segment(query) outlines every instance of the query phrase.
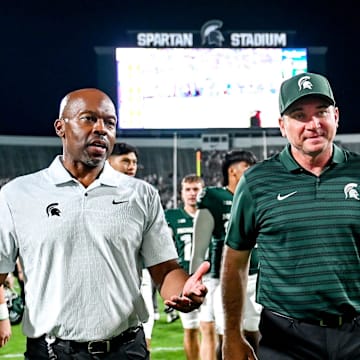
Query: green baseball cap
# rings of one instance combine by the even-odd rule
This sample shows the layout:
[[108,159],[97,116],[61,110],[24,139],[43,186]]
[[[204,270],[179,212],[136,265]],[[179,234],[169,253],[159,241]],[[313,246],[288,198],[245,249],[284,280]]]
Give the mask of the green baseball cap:
[[283,115],[286,110],[296,101],[304,97],[309,95],[322,97],[329,101],[330,105],[335,105],[335,101],[334,96],[329,83],[327,79],[323,76],[319,74],[311,73],[302,73],[288,79],[284,81],[281,85],[280,89],[279,102],[279,106],[280,114]]

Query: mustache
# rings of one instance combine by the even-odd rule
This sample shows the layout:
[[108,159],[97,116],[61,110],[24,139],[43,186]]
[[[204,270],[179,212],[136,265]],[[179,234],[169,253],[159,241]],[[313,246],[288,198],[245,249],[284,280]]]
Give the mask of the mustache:
[[90,139],[89,140],[86,145],[87,146],[97,146],[106,148],[108,150],[110,146],[110,144],[108,140],[105,136],[101,135],[100,135]]

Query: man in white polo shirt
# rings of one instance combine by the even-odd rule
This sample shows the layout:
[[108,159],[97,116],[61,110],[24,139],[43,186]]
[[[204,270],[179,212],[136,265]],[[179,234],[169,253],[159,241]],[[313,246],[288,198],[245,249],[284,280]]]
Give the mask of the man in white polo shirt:
[[[125,142],[121,142],[115,144],[111,155],[108,160],[110,164],[114,169],[123,173],[129,176],[136,176],[138,165],[138,158],[139,156],[137,148]],[[148,350],[151,352],[151,341],[154,324],[155,321],[154,316],[153,291],[153,283],[148,269],[144,268],[142,272],[141,292],[145,302],[149,316],[147,321],[143,323],[144,332]]]
[[59,118],[54,123],[55,129],[63,144],[63,154],[56,157],[49,167],[41,171],[12,180],[0,190],[0,285],[5,281],[7,273],[14,270],[18,254],[23,269],[25,281],[26,306],[22,324],[27,343],[25,356],[26,360],[55,359],[96,359],[149,359],[141,324],[148,316],[140,290],[142,264],[147,267],[166,304],[186,313],[200,306],[206,293],[206,288],[201,282],[202,274],[208,270],[209,264],[205,262],[193,276],[189,277],[177,263],[177,254],[165,220],[158,193],[152,186],[143,181],[125,175],[113,169],[106,160],[113,148],[116,135],[116,112],[114,104],[106,94],[96,89],[80,89],[70,93],[61,101]]

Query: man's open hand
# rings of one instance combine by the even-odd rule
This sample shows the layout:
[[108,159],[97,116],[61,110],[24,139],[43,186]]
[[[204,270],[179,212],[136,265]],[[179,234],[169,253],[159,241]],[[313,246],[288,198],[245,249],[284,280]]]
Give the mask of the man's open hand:
[[203,275],[207,273],[210,267],[210,263],[205,260],[199,267],[194,274],[189,277],[184,286],[181,294],[177,296],[172,296],[169,300],[165,300],[164,304],[182,312],[190,312],[199,307],[203,302],[207,292],[207,288],[202,283],[202,279]]

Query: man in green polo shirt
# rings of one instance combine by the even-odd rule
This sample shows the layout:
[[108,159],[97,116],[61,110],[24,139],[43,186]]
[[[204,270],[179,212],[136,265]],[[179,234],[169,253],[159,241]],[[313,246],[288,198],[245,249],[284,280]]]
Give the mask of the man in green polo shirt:
[[339,148],[334,142],[339,120],[339,112],[328,80],[322,74],[302,73],[283,82],[280,91],[280,130],[289,143],[282,152],[254,166],[244,174],[235,193],[230,222],[226,238],[221,274],[221,282],[225,315],[225,330],[223,352],[225,360],[256,359],[253,350],[244,338],[238,325],[241,319],[248,272],[249,255],[252,248],[257,244],[260,270],[258,279],[257,300],[264,308],[261,316],[260,329],[262,337],[258,354],[260,360],[287,359],[360,359],[360,259],[359,254],[360,224],[359,218],[360,210],[360,155]]

